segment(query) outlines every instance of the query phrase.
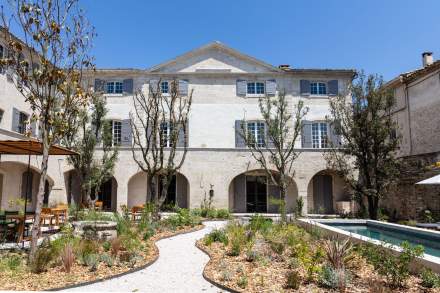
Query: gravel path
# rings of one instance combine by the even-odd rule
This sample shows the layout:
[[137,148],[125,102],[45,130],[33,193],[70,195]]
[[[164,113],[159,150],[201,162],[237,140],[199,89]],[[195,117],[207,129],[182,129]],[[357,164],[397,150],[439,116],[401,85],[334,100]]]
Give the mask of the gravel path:
[[222,290],[214,286],[205,280],[202,275],[203,269],[210,258],[195,246],[195,242],[213,229],[223,226],[226,222],[216,222],[204,222],[205,228],[199,231],[180,235],[170,238],[161,240],[156,243],[160,253],[159,259],[152,265],[143,270],[117,278],[89,285],[67,290],[68,291],[89,291],[124,292],[157,292],[161,293],[170,292],[222,292]]

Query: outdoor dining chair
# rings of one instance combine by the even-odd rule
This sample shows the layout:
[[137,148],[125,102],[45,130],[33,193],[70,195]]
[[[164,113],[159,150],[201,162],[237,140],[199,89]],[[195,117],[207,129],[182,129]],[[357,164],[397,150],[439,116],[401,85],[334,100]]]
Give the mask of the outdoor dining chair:
[[1,214],[3,215],[0,215],[0,243],[4,243],[8,240],[15,240],[15,230],[16,222],[12,220],[7,219],[5,214]]

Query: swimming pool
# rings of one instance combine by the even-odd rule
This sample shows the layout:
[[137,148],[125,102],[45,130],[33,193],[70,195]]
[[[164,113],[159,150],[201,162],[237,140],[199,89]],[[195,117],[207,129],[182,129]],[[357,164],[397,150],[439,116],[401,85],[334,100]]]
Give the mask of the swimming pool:
[[365,224],[361,223],[340,223],[326,223],[325,224],[348,232],[357,234],[395,245],[400,245],[403,241],[407,241],[412,245],[423,245],[425,253],[436,257],[440,257],[440,237],[436,237],[415,231],[393,229],[393,227],[389,227],[371,224],[367,222]]

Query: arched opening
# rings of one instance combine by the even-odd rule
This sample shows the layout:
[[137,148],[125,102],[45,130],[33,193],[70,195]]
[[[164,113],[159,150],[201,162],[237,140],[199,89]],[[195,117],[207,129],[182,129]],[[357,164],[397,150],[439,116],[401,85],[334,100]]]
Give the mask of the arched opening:
[[[117,207],[117,183],[116,178],[112,177],[103,183],[102,183],[97,194],[98,197],[97,200],[102,202],[102,209],[105,211],[116,211]],[[91,196],[92,199],[95,200],[95,189],[92,189]]]
[[[229,188],[229,208],[232,212],[239,213],[279,213],[279,201],[281,196],[279,187],[273,184],[264,170],[254,170],[252,171],[248,171],[238,175],[231,181]],[[295,209],[296,200],[298,196],[297,188],[295,183],[292,179],[288,188],[285,200],[286,208],[286,212],[291,212]]]
[[[164,205],[166,207],[177,206],[181,208],[189,208],[189,183],[186,177],[182,173],[177,173],[172,179],[169,185],[167,194],[167,198]],[[143,172],[139,172],[130,178],[128,185],[128,207],[144,204],[145,202],[150,201],[150,198],[147,198],[147,190],[148,186],[147,175]],[[157,185],[156,186],[158,192],[161,192],[161,186],[159,183],[160,177],[159,180],[155,180]]]
[[67,202],[70,206],[70,204],[80,205],[81,189],[81,184],[78,173],[75,169],[70,170],[64,173],[64,179],[66,190],[66,194]]
[[341,212],[338,206],[338,202],[350,202],[351,198],[344,180],[333,171],[331,170],[322,170],[313,176],[308,185],[308,201],[309,213],[322,214],[332,214]]
[[[1,184],[0,195],[0,209],[9,210],[17,210],[22,208],[17,201],[19,199],[27,199],[26,210],[29,211],[34,211],[38,192],[40,177],[40,172],[32,166],[31,166],[29,170],[27,164],[20,162],[4,161],[0,163],[0,171],[1,176],[0,180]],[[53,184],[53,180],[48,176],[45,182],[43,204],[50,205],[50,194]],[[3,184],[3,182],[7,182],[7,184]]]

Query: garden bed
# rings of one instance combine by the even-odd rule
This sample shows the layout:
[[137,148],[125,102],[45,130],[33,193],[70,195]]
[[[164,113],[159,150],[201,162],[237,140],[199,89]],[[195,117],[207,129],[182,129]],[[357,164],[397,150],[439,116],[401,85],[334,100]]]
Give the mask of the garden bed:
[[[233,292],[340,292],[333,274],[328,273],[330,267],[326,257],[324,246],[326,240],[316,235],[312,235],[301,228],[292,224],[283,227],[269,228],[244,226],[233,224],[237,227],[227,227],[224,232],[215,231],[197,242],[196,246],[210,256],[210,260],[204,270],[204,277],[213,284],[217,284]],[[362,254],[357,247],[353,247],[350,256],[350,260],[344,268],[345,292],[440,292],[440,289],[427,288],[422,285],[424,281],[418,276],[410,275],[406,278],[401,286],[392,286],[386,277],[378,273]],[[436,285],[440,286],[438,278]],[[262,233],[260,229],[267,230]]]
[[79,237],[73,232],[72,226],[67,225],[56,240],[43,242],[38,251],[38,262],[31,263],[27,261],[29,251],[21,250],[4,251],[0,253],[0,290],[40,291],[45,290],[54,290],[80,286],[115,277],[142,269],[154,263],[160,254],[155,244],[158,240],[184,233],[192,232],[203,228],[199,218],[193,216],[187,210],[182,210],[176,215],[158,222],[151,222],[146,215],[140,222],[132,222],[129,217],[115,215],[118,226],[118,237],[110,241],[106,241]]

